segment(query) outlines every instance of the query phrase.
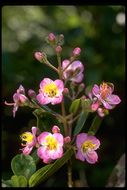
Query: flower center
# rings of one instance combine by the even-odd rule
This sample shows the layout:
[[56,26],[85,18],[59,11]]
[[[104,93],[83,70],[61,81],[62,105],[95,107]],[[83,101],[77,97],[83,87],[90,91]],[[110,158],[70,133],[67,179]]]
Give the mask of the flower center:
[[106,96],[110,94],[111,89],[109,88],[111,87],[106,84],[108,83],[103,82],[101,86],[100,85],[101,95],[102,98],[106,98]]
[[34,137],[32,133],[28,132],[23,133],[21,136],[20,136],[22,140],[22,141],[26,141],[27,143],[32,142],[33,138]]
[[81,150],[82,148],[83,153],[87,151],[92,150],[95,148],[96,144],[93,144],[91,140],[89,140],[85,141],[82,145]]
[[44,87],[44,91],[48,96],[52,98],[53,97],[55,97],[58,93],[58,89],[56,85],[57,84],[52,83],[50,84],[49,84]]
[[49,150],[53,150],[57,148],[58,144],[57,140],[52,136],[48,135],[46,138],[46,146],[47,146]]

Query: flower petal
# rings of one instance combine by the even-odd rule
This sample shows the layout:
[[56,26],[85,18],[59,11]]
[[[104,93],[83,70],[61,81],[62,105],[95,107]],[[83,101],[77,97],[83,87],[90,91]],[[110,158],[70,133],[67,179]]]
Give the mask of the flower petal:
[[37,155],[42,159],[46,159],[44,160],[50,159],[49,151],[47,150],[45,146],[42,146],[37,149]]
[[62,63],[62,66],[63,70],[67,67],[70,62],[70,61],[66,59],[66,61],[65,59]]
[[82,161],[85,161],[85,158],[82,153],[81,150],[78,150],[77,154],[76,155],[76,159],[78,159]]
[[106,99],[106,101],[110,104],[115,105],[120,103],[121,101],[121,99],[116,95],[109,95]]
[[57,80],[54,81],[54,82],[56,85],[60,93],[61,92],[62,93],[64,89],[64,85],[62,80],[57,79]]
[[76,140],[76,144],[77,148],[81,148],[81,147],[83,143],[83,142],[87,140],[87,134],[85,133],[80,133],[79,135],[78,133]]
[[84,74],[82,73],[80,73],[74,77],[73,76],[70,80],[74,82],[79,83],[83,80]]
[[37,127],[32,127],[32,134],[35,136],[38,129]]
[[115,107],[109,104],[109,103],[102,99],[101,100],[102,103],[106,109],[113,109]]
[[96,96],[98,97],[98,94],[100,97],[99,93],[100,95],[100,90],[98,85],[95,84],[93,88],[92,89],[92,93]]
[[51,102],[51,98],[47,97],[44,96],[43,93],[39,93],[36,97],[36,98],[40,104],[45,105]]
[[98,156],[96,152],[94,151],[90,151],[92,152],[87,152],[85,155],[86,161],[91,164],[95,164],[93,163],[97,162],[98,158]]
[[94,150],[98,149],[100,145],[100,141],[94,136],[90,136],[92,135],[88,136],[87,140],[91,140],[93,144],[95,144],[96,145],[94,149],[92,150]]
[[59,144],[59,146],[63,146],[64,140],[63,135],[59,133],[54,133],[53,136],[58,142]]
[[55,97],[50,100],[52,105],[58,104],[62,102],[63,98],[63,95],[58,96],[60,97]]
[[75,60],[77,61],[72,62],[71,67],[72,70],[76,70],[78,67],[80,69],[80,73],[84,71],[84,66],[81,61]]
[[40,88],[43,90],[44,87],[49,84],[53,83],[53,81],[49,78],[45,78],[41,81],[40,86]]
[[26,147],[22,149],[23,154],[26,155],[30,154],[31,150],[32,152],[33,146],[32,147],[26,146]]
[[51,135],[51,133],[49,132],[42,132],[37,138],[39,144],[41,144],[45,143],[45,140],[46,136]]
[[60,147],[56,150],[52,151],[50,151],[51,160],[52,158],[53,160],[56,159],[61,158],[63,155],[63,149],[64,148]]

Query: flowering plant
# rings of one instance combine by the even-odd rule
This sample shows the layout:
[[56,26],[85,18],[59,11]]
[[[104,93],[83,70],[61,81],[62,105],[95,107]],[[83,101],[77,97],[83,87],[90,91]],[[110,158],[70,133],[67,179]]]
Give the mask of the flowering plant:
[[[20,154],[16,155],[12,160],[11,167],[14,174],[9,181],[3,180],[3,186],[14,187],[25,187],[27,186],[32,187],[43,182],[59,169],[66,163],[68,164],[68,187],[74,187],[73,179],[71,158],[74,156],[77,159],[83,162],[87,162],[90,164],[97,164],[99,155],[97,153],[97,149],[100,148],[101,141],[95,136],[103,118],[110,112],[110,110],[115,108],[115,106],[121,102],[119,96],[112,94],[114,90],[114,84],[107,82],[103,82],[99,85],[96,84],[90,89],[82,82],[84,77],[84,65],[78,58],[82,50],[78,47],[73,50],[69,59],[61,60],[63,34],[56,36],[52,33],[47,36],[47,41],[51,46],[56,54],[58,63],[58,67],[56,67],[48,61],[47,55],[43,52],[35,52],[34,56],[36,60],[46,65],[54,70],[58,74],[58,78],[54,80],[48,77],[41,79],[40,86],[37,93],[32,89],[28,89],[28,96],[26,95],[24,87],[21,84],[13,96],[14,103],[4,103],[7,105],[13,106],[13,117],[15,117],[17,111],[20,106],[27,106],[34,110],[33,113],[37,119],[37,125],[32,127],[32,132],[27,131],[20,135],[22,141],[20,150]],[[48,118],[49,114],[54,120],[55,124],[51,124],[49,128],[41,124],[42,119],[44,114]],[[95,116],[90,127],[86,131],[85,123],[91,113]],[[56,105],[61,106],[61,111],[59,114],[53,109]],[[39,161],[46,165],[37,170],[36,167]],[[65,99],[69,99],[69,107],[65,105]]]

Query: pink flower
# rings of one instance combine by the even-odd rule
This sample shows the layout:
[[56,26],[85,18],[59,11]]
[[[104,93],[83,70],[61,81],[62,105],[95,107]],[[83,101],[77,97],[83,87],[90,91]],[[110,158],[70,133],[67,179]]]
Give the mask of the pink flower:
[[79,83],[83,80],[84,75],[83,74],[84,68],[83,64],[79,61],[78,60],[73,62],[72,61],[71,65],[69,60],[65,60],[62,62],[62,66],[63,70],[65,69],[65,71],[64,70],[63,74],[64,79],[69,79],[69,80],[74,82]]
[[115,105],[119,104],[121,102],[120,98],[116,95],[112,94],[112,93],[114,90],[114,85],[111,83],[107,83],[103,82],[100,86],[99,88],[99,86],[95,84],[92,90],[93,95],[97,97],[100,103],[102,103],[105,108],[108,109],[113,109]]
[[93,164],[97,162],[98,158],[98,156],[95,150],[99,148],[100,144],[100,142],[95,136],[89,135],[85,133],[81,133],[77,135],[76,144],[78,151],[77,150],[76,158],[82,161],[85,161],[85,159],[88,163]]
[[24,145],[23,143],[20,145],[25,146],[23,149],[21,149],[24,155],[26,155],[30,154],[30,153],[35,145],[36,146],[37,146],[36,133],[38,128],[36,127],[32,127],[32,133],[30,132],[25,132],[19,137],[23,140],[21,141],[26,141],[26,142]]
[[37,155],[42,159],[44,163],[49,163],[53,160],[61,158],[63,155],[63,147],[64,139],[62,134],[56,132],[53,134],[52,134],[49,132],[42,132],[38,137],[37,139],[39,144],[42,145],[38,148],[37,153]]
[[63,98],[63,94],[62,93],[64,89],[64,86],[63,81],[62,81],[58,79],[54,81],[52,81],[52,80],[48,78],[45,78],[41,81],[40,86],[39,93],[36,97],[39,103],[43,105],[45,105],[49,103],[51,103],[53,105],[61,103]]
[[25,95],[25,90],[23,86],[21,85],[20,84],[19,88],[18,88],[16,93],[14,93],[13,97],[14,103],[7,103],[5,100],[5,104],[11,106],[13,106],[13,117],[15,117],[15,114],[18,109],[19,106],[23,106],[28,103],[29,100],[28,99]]

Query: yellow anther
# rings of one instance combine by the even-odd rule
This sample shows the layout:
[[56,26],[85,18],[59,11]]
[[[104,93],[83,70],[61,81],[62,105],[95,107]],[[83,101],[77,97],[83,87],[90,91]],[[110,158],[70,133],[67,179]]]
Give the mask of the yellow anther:
[[108,84],[104,82],[103,82],[101,86],[101,96],[102,98],[106,98],[107,95],[110,94],[110,89],[111,91],[110,86],[108,86]]
[[48,93],[48,96],[52,98],[53,97],[57,95],[58,93],[58,89],[55,83],[52,83],[47,85],[44,87],[44,91],[47,95]]
[[86,152],[88,150],[93,150],[96,146],[96,144],[93,144],[91,140],[88,140],[83,143],[81,148],[83,152]]
[[20,136],[22,140],[22,141],[31,142],[33,139],[33,134],[29,132],[26,132],[24,133]]
[[47,146],[49,150],[53,150],[57,148],[58,143],[56,139],[52,136],[48,135],[46,138],[46,146]]

